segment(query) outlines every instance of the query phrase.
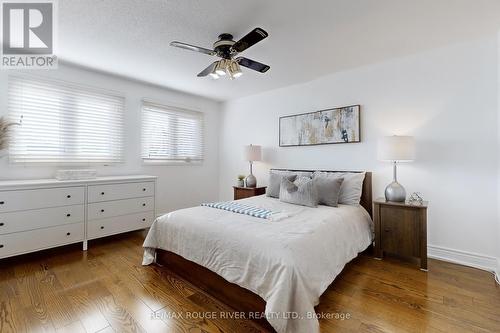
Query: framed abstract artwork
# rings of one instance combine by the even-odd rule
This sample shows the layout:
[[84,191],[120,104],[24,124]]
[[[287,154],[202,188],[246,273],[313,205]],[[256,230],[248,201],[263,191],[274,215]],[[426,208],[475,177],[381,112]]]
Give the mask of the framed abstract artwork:
[[296,146],[319,145],[326,144],[349,143],[360,142],[360,105],[347,106],[317,111],[301,114],[279,117],[279,147]]

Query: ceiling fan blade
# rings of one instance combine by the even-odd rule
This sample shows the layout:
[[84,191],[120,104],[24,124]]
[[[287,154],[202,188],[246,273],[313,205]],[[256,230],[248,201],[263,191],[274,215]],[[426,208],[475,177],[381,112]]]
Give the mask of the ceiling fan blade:
[[215,61],[196,76],[200,77],[204,77],[208,75],[213,72],[217,63],[217,61]]
[[250,59],[243,57],[239,57],[235,59],[239,64],[240,65],[251,69],[259,72],[263,73],[267,72],[270,68],[270,66],[266,65]]
[[216,53],[215,51],[208,49],[192,45],[176,41],[174,41],[170,43],[170,46],[172,46],[197,52],[203,53],[209,55],[215,55]]
[[259,42],[267,37],[268,37],[268,33],[262,29],[260,28],[256,28],[253,30],[238,41],[231,47],[232,50],[237,52],[241,52]]

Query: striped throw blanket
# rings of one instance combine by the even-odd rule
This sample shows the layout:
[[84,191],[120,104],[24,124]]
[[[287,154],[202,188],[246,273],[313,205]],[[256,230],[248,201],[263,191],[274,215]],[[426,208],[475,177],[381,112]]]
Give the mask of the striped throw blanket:
[[210,203],[203,203],[200,205],[213,208],[220,209],[232,212],[251,216],[264,219],[269,219],[275,213],[269,210],[248,205],[230,201],[226,202]]

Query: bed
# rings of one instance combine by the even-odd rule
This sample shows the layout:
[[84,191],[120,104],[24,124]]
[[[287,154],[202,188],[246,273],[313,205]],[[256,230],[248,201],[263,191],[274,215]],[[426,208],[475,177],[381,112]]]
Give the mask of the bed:
[[144,243],[144,265],[155,263],[166,267],[236,310],[257,321],[267,329],[279,332],[319,332],[319,325],[314,309],[320,297],[347,263],[372,244],[372,216],[371,173],[367,172],[364,179],[360,205],[340,205],[336,208],[324,206],[312,208],[285,203],[265,195],[239,200],[240,203],[286,213],[281,219],[270,221],[250,216],[202,206],[178,210],[159,217],[153,224]]

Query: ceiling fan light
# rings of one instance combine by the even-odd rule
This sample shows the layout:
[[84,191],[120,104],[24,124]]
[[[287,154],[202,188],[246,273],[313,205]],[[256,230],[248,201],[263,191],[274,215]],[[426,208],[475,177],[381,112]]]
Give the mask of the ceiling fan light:
[[220,76],[222,76],[226,75],[226,60],[224,59],[219,61],[218,61],[216,66],[215,69],[215,73]]
[[213,72],[214,73],[210,73],[209,76],[213,79],[218,79],[219,77],[219,75],[217,73]]
[[237,78],[241,76],[243,74],[238,63],[235,61],[231,61],[231,62],[228,67],[228,73],[230,74],[231,78]]

